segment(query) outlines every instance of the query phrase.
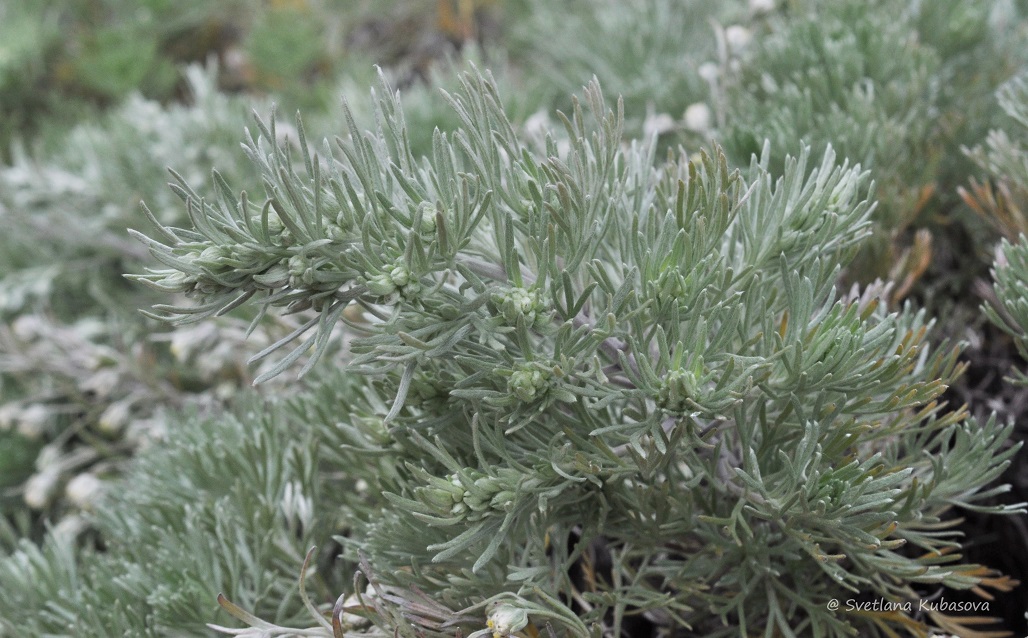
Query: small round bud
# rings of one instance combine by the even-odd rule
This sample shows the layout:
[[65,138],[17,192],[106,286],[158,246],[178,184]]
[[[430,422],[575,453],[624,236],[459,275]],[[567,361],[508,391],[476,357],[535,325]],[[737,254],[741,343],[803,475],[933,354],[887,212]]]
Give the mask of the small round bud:
[[17,426],[17,430],[19,434],[28,439],[34,440],[40,438],[47,428],[51,420],[51,413],[46,407],[40,404],[31,404],[22,410],[18,416]]
[[688,106],[685,111],[683,117],[685,127],[690,130],[697,132],[705,132],[710,129],[712,117],[710,108],[704,103],[698,102]]
[[131,408],[132,406],[130,401],[122,400],[110,404],[99,417],[97,424],[99,429],[103,432],[110,434],[118,432],[129,422],[131,415]]
[[705,62],[698,67],[697,71],[700,77],[709,83],[713,83],[718,79],[720,72],[718,65],[713,62]]
[[685,412],[689,406],[689,400],[694,399],[698,391],[698,382],[695,375],[691,371],[676,369],[668,372],[664,378],[658,391],[657,402],[660,407],[671,412]]
[[406,267],[402,265],[396,265],[389,273],[389,277],[395,286],[400,287],[406,286],[410,280],[410,274]]
[[31,509],[41,510],[48,506],[52,501],[56,493],[60,476],[59,472],[52,469],[46,469],[31,476],[26,483],[23,497],[26,503]]
[[548,384],[548,380],[541,370],[534,367],[526,366],[513,372],[508,381],[508,391],[517,396],[521,401],[530,402],[538,398],[544,391]]
[[731,25],[725,29],[725,39],[728,46],[734,53],[739,53],[745,50],[752,40],[752,34],[749,29],[740,25]]
[[87,472],[78,475],[69,481],[65,489],[65,495],[72,504],[82,509],[89,509],[97,500],[103,490],[103,481],[91,473]]
[[373,277],[367,283],[368,290],[373,295],[380,297],[390,295],[396,291],[396,286],[389,275],[384,272]]

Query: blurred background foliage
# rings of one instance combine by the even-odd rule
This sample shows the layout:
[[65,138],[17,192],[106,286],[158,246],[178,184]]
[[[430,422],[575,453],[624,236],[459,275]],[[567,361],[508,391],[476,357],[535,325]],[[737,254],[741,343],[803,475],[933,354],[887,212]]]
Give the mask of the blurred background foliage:
[[[146,251],[124,231],[146,226],[141,200],[163,224],[184,224],[185,208],[167,185],[169,166],[199,192],[215,192],[214,166],[235,189],[260,190],[238,145],[254,111],[280,113],[280,132],[295,141],[291,113],[301,110],[310,140],[343,132],[342,97],[360,122],[370,122],[376,65],[401,92],[415,154],[429,154],[434,129],[451,130],[458,121],[440,95],[456,86],[456,71],[471,63],[492,70],[513,121],[530,140],[571,106],[567,97],[596,75],[607,94],[624,97],[628,137],[657,136],[663,150],[722,144],[738,166],[771,140],[773,174],[806,143],[819,155],[826,146],[871,170],[879,201],[873,238],[840,282],[846,286],[890,279],[893,303],[915,302],[941,318],[939,334],[968,343],[969,372],[950,392],[951,400],[1016,421],[1020,439],[1028,434],[1026,390],[1002,382],[1012,365],[1024,366],[1008,335],[986,323],[977,307],[995,301],[988,274],[1000,236],[1014,240],[1028,228],[1024,128],[1024,84],[1004,85],[1027,67],[1028,1],[971,2],[956,0],[484,0],[24,0],[0,0],[0,309],[0,545],[13,561],[34,561],[53,596],[70,596],[55,573],[76,568],[63,541],[85,549],[86,564],[131,564],[132,556],[98,558],[106,543],[89,520],[110,534],[142,533],[129,511],[157,498],[159,478],[146,478],[137,496],[119,496],[96,518],[97,499],[124,473],[142,473],[132,460],[155,439],[200,436],[212,414],[256,409],[245,387],[262,371],[246,359],[296,326],[288,320],[266,321],[250,339],[243,339],[249,316],[229,315],[216,324],[171,330],[138,314],[154,300],[121,275],[142,270]],[[986,521],[967,515],[974,559],[1027,579],[1028,537],[1023,520]],[[1028,598],[1021,588],[1000,601],[1012,629],[1023,632]],[[1028,467],[1022,459],[1002,479],[1016,487],[1010,502],[1028,499]],[[268,568],[281,589],[294,580],[295,565],[272,551]],[[202,587],[180,603],[199,628],[207,612]],[[75,533],[61,541],[46,531],[63,524]],[[225,416],[227,437],[237,436],[238,416]],[[255,601],[256,591],[235,588],[234,600]],[[298,607],[286,605],[269,616],[288,620]],[[150,449],[147,463],[171,474]],[[272,440],[286,431],[262,421]],[[142,536],[144,546],[171,541]]]

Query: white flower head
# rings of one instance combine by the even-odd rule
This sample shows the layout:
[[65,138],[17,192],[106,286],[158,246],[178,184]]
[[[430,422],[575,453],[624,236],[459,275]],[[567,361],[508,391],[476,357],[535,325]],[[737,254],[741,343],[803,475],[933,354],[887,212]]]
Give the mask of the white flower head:
[[674,120],[668,113],[651,113],[645,120],[643,125],[645,137],[649,137],[666,133],[673,130],[675,126]]
[[69,481],[65,489],[65,494],[70,502],[80,508],[84,509],[88,509],[92,506],[103,491],[103,482],[98,477],[91,473],[85,472],[76,476]]
[[751,41],[753,36],[749,29],[740,25],[731,25],[725,29],[725,39],[728,46],[733,52],[737,53],[741,52],[747,48]]
[[494,606],[488,615],[485,629],[474,632],[467,638],[508,638],[515,635],[528,625],[528,612],[524,609],[508,603],[499,603]]
[[704,80],[709,83],[715,83],[721,73],[717,63],[708,61],[700,64],[697,70],[698,75]]
[[40,404],[31,404],[21,411],[17,426],[17,430],[23,437],[34,440],[40,438],[50,423],[51,413],[46,407]]
[[705,132],[709,130],[711,126],[712,116],[710,108],[704,103],[698,102],[690,105],[686,108],[683,117],[685,127],[690,130],[697,132]]
[[18,422],[21,412],[21,407],[16,403],[13,402],[0,405],[0,430],[8,430]]
[[31,476],[26,483],[23,497],[27,505],[33,509],[40,510],[46,507],[50,504],[57,489],[57,485],[60,479],[59,471],[45,470]]
[[132,401],[127,399],[125,400],[117,401],[110,404],[99,417],[97,424],[101,431],[107,433],[114,433],[118,432],[129,422],[131,415]]
[[767,13],[773,11],[775,8],[775,0],[749,0],[749,8],[752,13],[757,14]]

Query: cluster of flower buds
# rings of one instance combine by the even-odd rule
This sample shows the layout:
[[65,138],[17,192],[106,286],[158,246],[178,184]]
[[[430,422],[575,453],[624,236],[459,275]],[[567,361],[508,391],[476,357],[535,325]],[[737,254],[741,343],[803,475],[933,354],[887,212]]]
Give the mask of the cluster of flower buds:
[[458,473],[454,473],[444,477],[430,477],[428,485],[416,489],[415,494],[419,501],[429,507],[435,515],[447,518],[457,517],[463,520],[478,520],[491,511],[507,512],[514,505],[518,482],[523,478],[517,471],[507,468],[499,468],[495,475],[488,475],[473,469],[465,469]]
[[349,251],[353,248],[347,244],[347,220],[341,216],[325,225],[326,236],[302,245],[296,241],[288,227],[272,209],[263,215],[251,216],[249,224],[252,229],[262,229],[249,239],[221,237],[168,246],[144,238],[154,255],[169,267],[133,278],[163,292],[197,295],[209,302],[221,296],[227,301],[243,293],[259,291],[275,292],[288,288],[296,294],[285,297],[277,305],[290,305],[290,310],[301,310],[337,291],[356,278],[356,272],[347,268]]
[[284,256],[244,245],[221,245],[210,243],[200,249],[200,247],[170,256],[174,262],[171,269],[153,270],[147,275],[136,278],[161,291],[209,296],[256,289],[274,290],[288,282],[288,268],[280,264]]
[[681,369],[675,369],[667,372],[661,381],[657,396],[657,406],[668,412],[680,414],[691,410],[690,400],[695,401],[698,391],[698,380],[693,372]]
[[402,298],[408,300],[415,300],[421,291],[421,285],[417,278],[413,276],[405,264],[399,261],[390,268],[372,277],[367,283],[368,291],[376,297],[379,303],[390,305],[394,304]]
[[551,318],[549,309],[543,300],[538,290],[531,288],[513,287],[501,292],[494,293],[490,299],[495,312],[500,316],[510,325],[515,325],[519,322],[523,322],[527,327],[538,329],[550,324]]
[[525,403],[537,400],[545,394],[553,382],[551,371],[544,366],[533,363],[521,364],[510,376],[507,385],[507,391]]

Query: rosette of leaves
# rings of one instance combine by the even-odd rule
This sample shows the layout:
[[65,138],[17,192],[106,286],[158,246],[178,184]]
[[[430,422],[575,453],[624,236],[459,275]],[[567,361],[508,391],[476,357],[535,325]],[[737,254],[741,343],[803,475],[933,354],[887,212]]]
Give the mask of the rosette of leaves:
[[[271,373],[281,372],[306,351],[314,354],[301,373],[325,358],[339,328],[352,331],[352,357],[331,361],[363,376],[350,409],[320,405],[337,416],[348,454],[377,463],[369,480],[388,501],[363,517],[340,543],[378,582],[365,604],[378,633],[441,636],[461,628],[504,636],[546,630],[579,637],[656,629],[733,637],[761,629],[786,634],[891,636],[903,628],[920,633],[976,622],[935,614],[849,614],[826,604],[859,594],[896,601],[915,600],[941,588],[1012,587],[1009,579],[961,561],[949,511],[956,506],[1010,513],[979,504],[1016,449],[1003,447],[1010,429],[992,420],[981,423],[937,401],[960,369],[955,348],[929,346],[930,319],[908,308],[890,313],[876,298],[839,296],[835,281],[870,230],[867,174],[828,151],[815,163],[806,149],[773,176],[768,146],[742,171],[730,170],[722,151],[672,157],[655,167],[653,146],[622,141],[623,109],[609,110],[596,84],[563,117],[569,147],[562,153],[551,136],[540,154],[519,140],[488,77],[473,71],[450,101],[463,125],[451,134],[436,134],[430,156],[413,157],[397,96],[385,85],[374,131],[364,132],[348,117],[349,134],[315,154],[298,125],[300,153],[277,141],[275,123],[262,124],[246,143],[265,192],[237,195],[221,179],[209,199],[179,183],[192,228],[161,227],[154,239],[141,236],[162,266],[134,278],[156,288],[192,297],[194,305],[160,305],[155,312],[177,323],[202,320],[247,303],[264,312],[314,311],[308,323],[257,358],[285,351]],[[317,622],[302,635],[337,635],[349,594],[343,591],[337,605],[310,606]],[[286,632],[232,607],[255,631]],[[355,459],[339,471],[361,472]]]

